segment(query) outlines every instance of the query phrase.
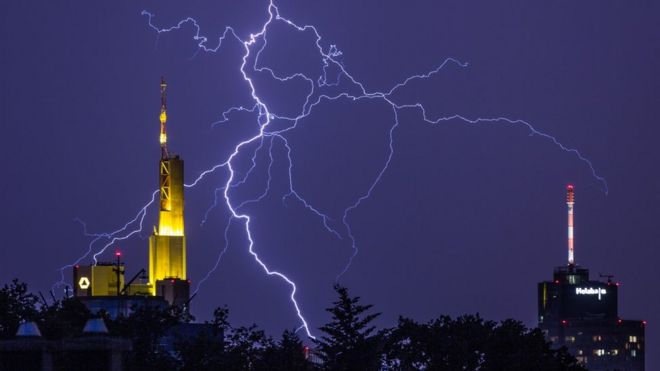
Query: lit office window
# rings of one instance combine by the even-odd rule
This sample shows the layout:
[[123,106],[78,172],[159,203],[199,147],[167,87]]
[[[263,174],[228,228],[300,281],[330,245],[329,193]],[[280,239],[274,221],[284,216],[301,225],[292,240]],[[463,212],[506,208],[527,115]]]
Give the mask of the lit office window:
[[593,336],[593,341],[596,342],[602,341],[602,336],[598,335],[594,335],[596,336]]
[[610,355],[615,355],[615,356],[619,354],[619,350],[617,349],[613,349],[610,351]]
[[574,336],[566,336],[565,338],[565,342],[570,343],[574,343],[576,339]]
[[632,343],[637,343],[637,337],[635,336],[629,336],[629,342]]
[[595,349],[594,351],[594,355],[598,356],[602,356],[605,355],[605,350],[603,349]]
[[577,354],[579,355],[583,355],[583,350],[582,349],[578,349]]
[[631,355],[632,357],[636,357],[637,355],[637,354],[636,350],[631,350]]

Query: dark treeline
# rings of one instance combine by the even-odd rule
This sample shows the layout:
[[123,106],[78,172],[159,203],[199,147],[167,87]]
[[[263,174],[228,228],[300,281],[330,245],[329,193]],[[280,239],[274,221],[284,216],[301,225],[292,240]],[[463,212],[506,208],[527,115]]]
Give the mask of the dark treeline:
[[[279,339],[273,339],[255,325],[247,327],[233,327],[228,319],[229,311],[225,308],[216,309],[212,320],[206,323],[205,330],[191,336],[176,337],[169,352],[163,347],[162,340],[173,327],[193,321],[190,315],[174,307],[163,309],[148,307],[136,308],[130,316],[111,319],[102,313],[110,334],[131,339],[133,346],[128,362],[129,370],[399,370],[560,371],[586,371],[565,349],[552,350],[539,329],[526,329],[520,321],[510,320],[496,322],[485,320],[478,315],[466,315],[456,318],[443,316],[425,323],[419,323],[411,319],[400,317],[397,326],[389,329],[377,329],[372,323],[380,314],[373,311],[373,306],[361,304],[359,297],[351,297],[346,287],[334,286],[339,298],[327,310],[331,315],[331,321],[319,328],[319,336],[309,351],[293,329],[285,331]],[[46,339],[56,340],[81,336],[83,326],[92,315],[85,306],[75,299],[67,299],[46,305],[40,302],[37,296],[29,292],[25,284],[15,280],[0,289],[0,340],[14,338],[21,321],[35,321]]]

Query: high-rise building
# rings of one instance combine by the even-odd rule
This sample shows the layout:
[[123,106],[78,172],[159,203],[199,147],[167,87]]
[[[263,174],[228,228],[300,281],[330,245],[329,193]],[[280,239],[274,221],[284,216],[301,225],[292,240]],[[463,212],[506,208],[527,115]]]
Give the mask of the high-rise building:
[[170,155],[167,146],[166,124],[167,120],[166,93],[166,82],[161,78],[160,138],[161,155],[159,162],[159,218],[158,223],[149,239],[149,262],[148,281],[144,280],[146,271],[143,269],[126,283],[124,275],[125,267],[120,261],[121,253],[116,251],[117,263],[100,263],[84,266],[76,265],[73,272],[74,286],[73,294],[92,310],[104,309],[113,315],[127,314],[133,304],[166,305],[165,301],[172,305],[189,306],[190,283],[187,279],[186,264],[186,245],[184,223],[184,161],[177,155]]
[[167,146],[166,124],[167,120],[166,103],[166,84],[163,78],[161,83],[160,139],[161,157],[159,164],[159,223],[149,240],[149,276],[153,295],[163,296],[172,304],[185,304],[189,298],[189,283],[186,277],[186,244],[184,226],[184,166],[183,161],[178,155],[170,156]]
[[573,231],[574,187],[570,184],[567,188],[568,222],[568,265],[555,268],[552,281],[546,281],[538,283],[538,312],[539,328],[543,330],[547,339],[554,347],[564,346],[591,371],[617,370],[622,371],[644,371],[644,363],[645,321],[622,319],[618,312],[618,295],[619,283],[612,280],[612,276],[606,276],[606,281],[589,279],[589,269],[575,265]]

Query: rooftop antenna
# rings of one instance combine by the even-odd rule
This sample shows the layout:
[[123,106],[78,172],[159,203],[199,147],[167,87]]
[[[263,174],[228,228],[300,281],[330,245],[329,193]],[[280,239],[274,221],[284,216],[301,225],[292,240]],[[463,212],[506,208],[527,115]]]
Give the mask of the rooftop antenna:
[[56,304],[57,302],[57,300],[52,289],[50,290],[50,294],[53,300],[53,303]]
[[42,292],[40,291],[38,292],[40,296],[45,307],[47,308],[48,306],[47,302]]
[[145,278],[146,276],[146,272],[144,268],[141,269],[141,270],[126,283],[120,293],[120,295],[122,295],[126,293],[127,289],[129,289],[131,284],[137,279],[140,278]]
[[187,308],[192,300],[196,297],[197,293],[196,291],[185,303],[184,306],[185,307]]
[[121,286],[120,277],[121,279],[121,252],[120,250],[116,250],[115,254],[116,258],[116,262],[115,267],[113,270],[115,272],[116,276],[116,296],[120,296],[121,294],[120,288]]
[[574,187],[571,183],[566,186],[567,192],[568,220],[568,261],[569,267],[574,267],[575,263],[574,256],[574,206],[575,202],[574,197]]

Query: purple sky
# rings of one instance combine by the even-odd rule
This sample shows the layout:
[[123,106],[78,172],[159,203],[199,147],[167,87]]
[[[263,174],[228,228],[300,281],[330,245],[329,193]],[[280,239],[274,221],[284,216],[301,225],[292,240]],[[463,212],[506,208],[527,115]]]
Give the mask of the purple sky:
[[[422,321],[441,314],[480,313],[489,319],[517,318],[532,326],[536,323],[536,282],[550,278],[554,266],[566,263],[565,183],[576,184],[576,261],[597,273],[613,274],[621,282],[619,314],[624,318],[648,320],[647,349],[657,349],[660,314],[658,241],[660,237],[659,115],[660,107],[660,4],[652,1],[565,1],[553,2],[425,1],[404,3],[372,1],[278,2],[281,14],[300,24],[315,24],[323,37],[322,46],[338,45],[343,65],[370,90],[387,90],[406,77],[434,69],[450,56],[470,64],[467,69],[451,65],[430,79],[413,82],[396,96],[399,103],[423,103],[431,116],[506,117],[525,120],[583,154],[609,183],[608,195],[585,162],[521,126],[498,123],[470,125],[456,120],[433,126],[422,121],[417,110],[403,110],[394,137],[394,157],[371,197],[348,215],[360,252],[341,282],[382,312],[381,325],[393,325],[399,313]],[[196,17],[211,47],[228,25],[243,38],[258,31],[266,18],[267,1],[232,3],[197,1],[175,6],[158,1],[98,4],[81,1],[31,2],[12,0],[0,3],[0,152],[4,161],[0,190],[2,246],[0,250],[0,283],[18,276],[36,290],[48,290],[59,278],[57,269],[84,254],[90,241],[74,218],[84,219],[90,232],[112,231],[132,218],[157,189],[159,80],[164,74],[168,81],[170,150],[184,156],[188,183],[202,171],[226,159],[237,143],[256,134],[256,116],[246,113],[231,115],[229,123],[211,128],[228,107],[254,104],[239,70],[243,49],[232,39],[216,53],[199,52],[191,25],[158,37],[140,13],[144,8],[154,14],[157,26],[169,27],[188,16]],[[313,331],[328,319],[323,309],[333,300],[332,283],[352,252],[340,219],[344,210],[368,189],[387,157],[392,111],[384,102],[343,100],[319,105],[287,138],[292,149],[294,186],[302,196],[333,219],[342,241],[325,231],[319,219],[294,200],[280,201],[288,189],[286,148],[274,141],[271,194],[259,203],[244,208],[251,217],[256,252],[273,268],[283,271],[298,284],[297,298]],[[193,300],[193,313],[206,320],[214,307],[227,303],[236,324],[256,322],[273,333],[299,325],[288,297],[290,288],[279,279],[266,276],[248,253],[243,226],[236,221],[230,229],[230,245],[218,268]],[[207,223],[200,225],[218,187],[226,182],[227,170],[219,170],[186,193],[189,275],[195,287],[225,246],[223,233],[229,214],[223,206],[210,212]],[[295,32],[279,23],[270,30],[261,62],[284,74],[301,71],[317,77],[321,67],[311,34]],[[307,87],[298,80],[284,85],[255,72],[254,79],[261,98],[277,113],[290,114],[303,102]],[[157,214],[150,208],[142,235],[120,243],[131,273],[147,264],[147,239]],[[268,157],[262,150],[250,181],[232,193],[236,204],[260,194],[266,182]],[[236,171],[244,173],[250,165],[248,149],[236,162]],[[647,355],[648,370],[660,367],[658,354]]]

